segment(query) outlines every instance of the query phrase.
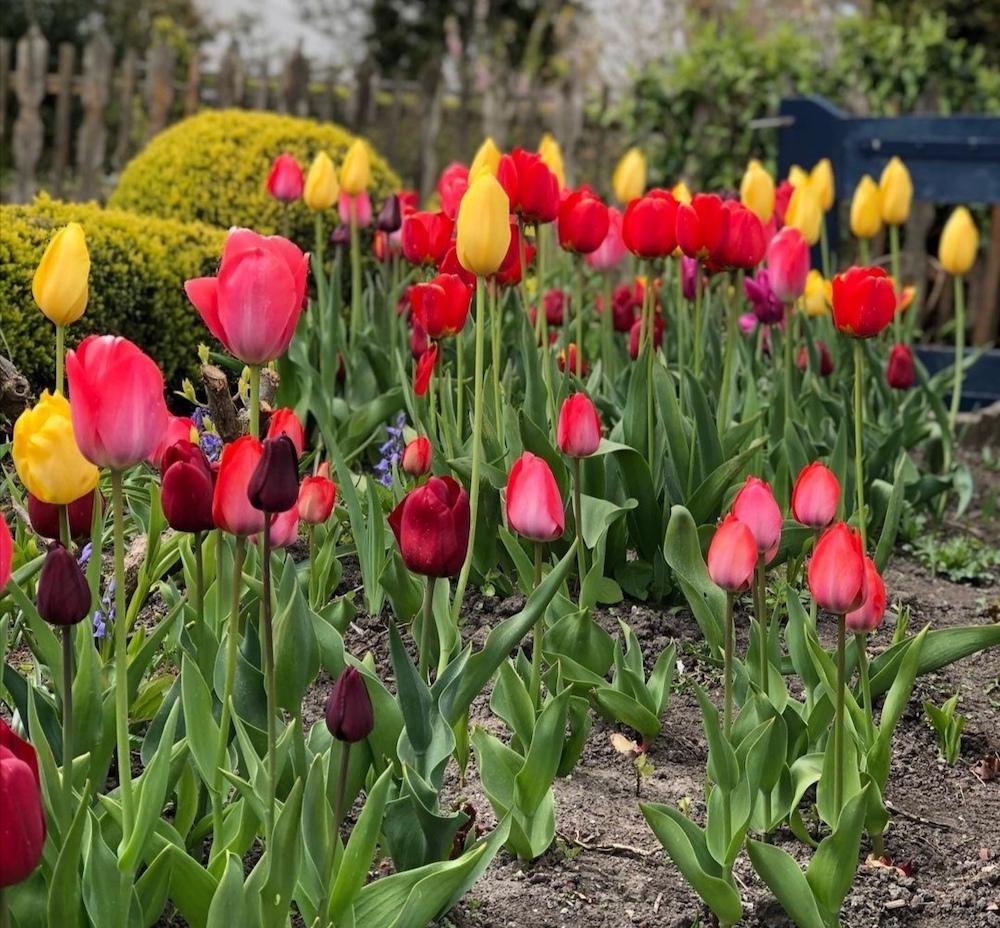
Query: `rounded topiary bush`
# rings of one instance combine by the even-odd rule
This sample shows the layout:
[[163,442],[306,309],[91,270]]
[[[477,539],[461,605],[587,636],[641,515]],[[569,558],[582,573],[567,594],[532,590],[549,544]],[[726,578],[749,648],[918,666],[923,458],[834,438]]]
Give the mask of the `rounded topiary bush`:
[[54,232],[73,220],[83,226],[91,258],[88,305],[83,318],[66,328],[66,346],[72,347],[89,334],[119,334],[131,339],[159,363],[168,383],[176,384],[198,369],[197,345],[211,337],[183,289],[185,279],[215,274],[226,233],[203,223],[186,223],[116,210],[105,210],[95,204],[69,204],[42,197],[30,205],[0,206],[0,349],[9,352],[10,359],[38,390],[51,386],[54,381],[54,326],[39,310],[32,297],[32,277]]
[[[108,206],[177,219],[201,221],[226,229],[240,225],[268,235],[282,232],[286,209],[266,192],[265,185],[273,160],[285,150],[294,155],[306,172],[317,152],[326,151],[338,169],[354,137],[337,125],[258,111],[226,110],[206,111],[177,123],[154,138],[147,147],[125,167]],[[375,211],[387,196],[399,188],[400,181],[380,156],[372,152],[370,194]],[[312,250],[314,239],[314,217],[301,201],[288,207],[289,234],[301,247]]]

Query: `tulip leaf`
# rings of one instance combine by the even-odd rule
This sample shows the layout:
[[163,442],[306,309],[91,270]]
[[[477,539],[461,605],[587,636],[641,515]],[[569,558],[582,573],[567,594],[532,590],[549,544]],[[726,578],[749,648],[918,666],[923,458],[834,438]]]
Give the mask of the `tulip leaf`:
[[594,689],[591,693],[591,699],[598,712],[609,722],[618,721],[639,733],[646,742],[652,741],[659,735],[661,728],[659,718],[637,700],[632,697],[609,686],[603,686]]
[[286,924],[294,890],[301,857],[301,843],[299,839],[303,785],[303,781],[298,779],[276,816],[273,832],[269,838],[269,845],[245,883],[245,898],[253,900],[259,899],[261,928],[281,928]]
[[519,430],[524,449],[544,459],[549,466],[559,488],[560,496],[564,499],[568,496],[570,487],[569,473],[564,460],[558,450],[550,443],[548,428],[544,430],[522,411],[519,417]]
[[[214,717],[211,693],[195,662],[185,655],[182,659],[181,678],[181,698],[189,749],[204,783],[210,787],[215,784],[217,771],[217,755],[220,732],[219,726]],[[157,753],[161,751],[164,743],[162,738]]]
[[708,475],[687,500],[687,506],[696,525],[701,525],[713,521],[721,514],[722,504],[726,492],[746,467],[747,463],[758,449],[766,446],[766,438],[762,437],[754,440],[738,454],[723,463]]
[[172,856],[169,847],[163,847],[137,880],[135,890],[140,903],[142,915],[142,924],[146,926],[154,925],[162,913],[167,901],[172,871]]
[[277,600],[282,608],[274,622],[275,684],[278,705],[292,713],[297,713],[301,706],[304,693],[317,674],[320,666],[320,655],[312,617],[298,581],[294,561],[287,559],[281,575]]
[[522,749],[531,742],[535,724],[535,709],[523,680],[517,672],[512,662],[508,659],[500,665],[489,703],[491,711],[505,722],[517,740],[516,745],[512,739],[512,746],[520,745]]
[[[80,878],[80,865],[85,825],[91,813],[89,803],[81,801],[76,810],[71,823],[62,837],[54,870],[49,885],[47,908],[48,925],[73,928],[82,924],[83,911]],[[91,783],[87,782],[83,795],[90,796]]]
[[569,658],[573,664],[581,666],[601,681],[614,661],[615,642],[611,635],[592,618],[589,609],[581,609],[566,615],[546,631],[543,643],[543,654],[549,663]]
[[839,912],[843,902],[853,883],[857,868],[860,845],[868,799],[868,787],[862,789],[845,804],[835,830],[821,842],[806,871],[805,877],[818,904],[827,911],[833,913]]
[[610,455],[624,487],[622,496],[634,498],[638,505],[628,513],[628,522],[634,532],[638,548],[644,557],[651,558],[661,543],[662,533],[661,507],[657,499],[648,462],[631,446],[603,439],[594,456]]
[[[653,364],[653,388],[658,419],[666,444],[665,460],[661,462],[669,499],[680,501],[685,499],[689,489],[686,484],[695,437],[690,431],[687,421],[681,412],[677,394],[679,385],[663,365]],[[643,410],[645,414],[645,392],[647,388],[645,365],[637,363],[630,387],[635,385],[637,390],[641,387]],[[640,445],[630,441],[639,451],[645,449],[647,424],[644,416],[639,425]],[[650,457],[656,449],[648,449]],[[653,471],[655,481],[656,473],[654,464]],[[653,461],[653,456],[647,459]]]
[[514,795],[514,806],[520,814],[529,818],[534,815],[554,780],[561,755],[561,747],[564,737],[570,690],[565,690],[545,705],[536,721],[523,766],[515,778]]
[[900,456],[895,469],[894,481],[885,511],[882,527],[873,560],[877,569],[881,572],[887,563],[895,544],[904,500],[904,491],[908,475],[915,471],[915,467],[908,455],[904,452]]
[[98,816],[91,809],[87,818],[83,841],[88,850],[83,856],[82,898],[91,923],[95,925],[111,925],[120,923],[119,911],[121,881],[126,880],[131,883],[131,876],[120,872],[115,855],[105,841]]
[[630,499],[620,506],[607,500],[584,495],[581,498],[583,538],[587,548],[594,549],[610,526],[629,511],[635,508],[637,504],[634,499]]
[[824,917],[805,875],[792,857],[779,847],[748,838],[746,846],[748,855],[754,868],[782,906],[799,928],[829,928],[828,921]]
[[244,887],[244,872],[242,860],[236,855],[226,851],[224,872],[209,907],[207,921],[207,928],[229,928],[227,926],[246,925],[250,919]]
[[696,436],[695,449],[700,467],[700,475],[712,474],[726,459],[718,435],[718,428],[707,398],[700,382],[695,378],[693,368],[688,368],[686,372],[687,393]]

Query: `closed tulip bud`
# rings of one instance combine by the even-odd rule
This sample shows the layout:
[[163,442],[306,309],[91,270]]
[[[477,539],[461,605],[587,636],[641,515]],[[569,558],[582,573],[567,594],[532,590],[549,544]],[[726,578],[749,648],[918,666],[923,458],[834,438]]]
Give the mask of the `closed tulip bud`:
[[0,592],[5,587],[11,576],[13,560],[13,539],[5,516],[0,512]]
[[54,626],[67,627],[78,623],[90,614],[92,597],[89,585],[80,565],[74,556],[59,542],[52,542],[49,547],[38,580],[36,599],[38,612],[42,619]]
[[[563,373],[568,369],[571,373],[575,373],[577,362],[577,347],[574,343],[570,343],[568,347],[560,350],[557,356],[557,364],[559,372]],[[581,359],[581,377],[586,375],[587,367],[585,359]]]
[[354,140],[348,149],[340,169],[340,185],[341,193],[354,197],[366,192],[370,184],[370,157],[367,143],[359,138]]
[[[27,506],[29,519],[32,528],[38,536],[54,540],[60,539],[61,534],[59,506],[42,501],[29,492],[27,496]],[[66,505],[70,530],[70,536],[73,540],[91,536],[91,532],[95,494],[91,491]]]
[[795,188],[808,184],[809,180],[809,174],[799,165],[795,164],[790,167],[787,177],[788,182]]
[[703,260],[720,248],[728,232],[729,213],[724,207],[720,197],[710,194],[696,194],[689,203],[681,203],[678,208],[676,223],[677,243],[686,256]]
[[556,177],[560,191],[566,186],[564,163],[560,145],[549,133],[545,133],[539,143],[538,152],[544,162]]
[[565,526],[564,505],[554,476],[548,464],[544,459],[525,451],[511,467],[506,490],[506,510],[507,520],[511,528],[527,539],[538,542],[549,542],[562,536]]
[[434,577],[452,577],[461,570],[468,550],[471,517],[469,495],[452,477],[432,477],[424,484],[409,492],[388,517],[388,521],[396,538],[405,567],[413,572]]
[[622,222],[622,233],[625,246],[635,255],[642,258],[665,257],[673,253],[677,246],[677,217],[679,206],[673,194],[663,190],[654,190],[632,202],[626,207]]
[[889,386],[895,389],[905,390],[911,388],[915,380],[915,366],[912,351],[908,344],[897,344],[892,347],[886,369],[886,379]]
[[938,254],[940,263],[948,273],[957,276],[967,273],[974,264],[979,244],[979,236],[977,228],[968,209],[964,206],[959,206],[953,212],[945,224],[940,241]]
[[670,190],[671,194],[679,204],[691,204],[693,197],[691,192],[685,181],[678,181]]
[[[628,348],[630,357],[634,360],[638,358],[641,344],[641,340],[644,336],[644,321],[640,318],[635,318],[629,330],[629,344]],[[654,350],[658,350],[662,345],[665,327],[662,315],[658,314],[654,318],[654,331],[653,344]]]
[[403,218],[400,197],[396,194],[391,194],[384,203],[375,221],[375,226],[378,231],[388,234],[395,233],[401,229]]
[[809,175],[809,184],[818,198],[820,206],[824,213],[830,210],[835,200],[835,185],[832,164],[828,158],[822,158],[813,168]]
[[881,213],[883,222],[888,225],[903,225],[909,217],[913,195],[913,187],[909,172],[899,157],[892,157],[883,171],[879,183]]
[[749,527],[730,512],[717,527],[710,544],[707,557],[708,572],[713,581],[724,590],[733,593],[741,592],[749,588],[758,559],[758,553],[753,534]]
[[863,600],[865,572],[864,559],[860,536],[850,530],[846,523],[839,522],[823,533],[818,542],[808,565],[808,584],[813,597],[820,608],[839,614],[845,614],[859,608]]
[[[816,340],[815,346],[819,359],[819,374],[825,377],[830,375],[834,369],[834,362],[827,346],[822,340]],[[796,364],[800,370],[805,371],[809,369],[810,363],[809,353],[806,346],[802,346],[799,351]]]
[[837,329],[843,334],[856,338],[867,338],[876,335],[890,324],[896,309],[896,297],[892,281],[882,268],[852,267],[846,272],[835,277],[832,286],[833,319]]
[[833,472],[821,462],[813,462],[805,467],[800,473],[792,491],[791,506],[793,517],[801,524],[816,529],[825,528],[834,520],[839,503],[841,490],[839,482]]
[[433,450],[429,439],[424,436],[418,436],[406,444],[402,456],[402,467],[404,472],[412,477],[419,477],[430,472],[431,467]]
[[850,226],[852,234],[858,239],[869,239],[877,235],[882,226],[882,213],[879,187],[870,175],[865,174],[859,182],[852,198],[850,212]]
[[516,148],[513,152],[511,158],[517,177],[517,197],[511,201],[513,210],[521,216],[525,224],[534,223],[548,223],[557,219],[560,199],[558,179],[539,154]]
[[471,273],[481,276],[493,275],[500,267],[506,256],[511,239],[509,198],[493,174],[484,174],[472,181],[460,204],[456,223],[457,237],[456,246],[457,256],[461,266]]
[[724,201],[723,206],[728,215],[725,234],[718,248],[711,256],[707,264],[710,270],[739,269],[749,270],[757,266],[765,257],[766,243],[764,227],[760,219],[754,212],[735,201]]
[[469,168],[469,177],[472,182],[483,172],[496,176],[502,155],[499,149],[491,137],[487,137],[480,146],[474,156]]
[[369,194],[365,190],[356,195],[350,195],[342,190],[338,199],[338,214],[342,224],[349,228],[353,217],[354,223],[360,228],[366,228],[372,223],[372,206]]
[[213,514],[214,478],[211,466],[203,450],[188,440],[182,440],[169,447],[163,457],[163,468],[161,484],[161,503],[165,519],[170,526],[178,531],[195,533],[212,530],[215,526]]
[[284,512],[292,508],[297,500],[299,491],[297,466],[298,458],[294,444],[286,434],[282,433],[278,437],[266,439],[263,443],[262,455],[249,480],[247,491],[248,499],[254,508],[270,513]]
[[596,250],[586,255],[585,260],[592,269],[603,272],[610,271],[619,265],[624,257],[627,249],[623,237],[623,214],[611,206],[608,211],[609,217],[609,228],[604,240]]
[[637,147],[632,147],[622,156],[615,169],[612,182],[615,195],[622,204],[626,205],[633,200],[643,195],[646,184],[647,167],[646,158],[642,151]]
[[863,601],[858,609],[848,612],[845,616],[846,628],[856,633],[868,633],[876,629],[883,619],[886,607],[886,592],[884,582],[872,559],[866,556],[864,560],[865,570],[864,593]]
[[557,228],[559,243],[564,250],[581,254],[588,254],[598,249],[607,235],[610,224],[608,207],[587,188],[580,188],[562,199],[559,209]]
[[31,744],[21,739],[10,727],[4,719],[0,717],[0,824],[0,835],[0,888],[17,884],[29,877],[41,861],[46,835],[46,826],[38,766],[37,755]]
[[301,521],[309,525],[316,525],[324,523],[332,513],[336,502],[336,485],[328,476],[310,475],[303,478],[299,489],[298,504],[298,515]]
[[295,412],[290,408],[284,407],[273,411],[269,419],[266,438],[272,439],[284,434],[292,441],[298,458],[302,456],[305,446],[306,438],[304,426]]
[[28,491],[43,502],[54,504],[69,504],[94,490],[99,478],[98,468],[83,456],[76,440],[70,405],[60,392],[52,395],[44,391],[38,403],[21,414],[14,424],[12,455],[19,478]]
[[35,301],[45,316],[58,325],[68,325],[80,318],[85,311],[88,299],[88,282],[90,267],[90,257],[82,227],[74,222],[57,232],[47,247],[33,277],[32,292]]
[[558,419],[557,434],[558,446],[563,453],[574,458],[588,457],[597,451],[601,440],[601,422],[594,404],[585,393],[579,392],[570,396],[563,402]]
[[758,553],[770,555],[768,559],[775,553],[780,537],[782,526],[782,515],[769,485],[765,481],[753,476],[748,476],[743,486],[734,499],[732,511],[736,518],[748,525],[754,537]]
[[168,424],[160,440],[147,459],[148,463],[155,468],[162,470],[163,457],[167,449],[179,441],[184,440],[198,444],[199,438],[199,433],[192,419],[188,417],[178,417],[168,413]]
[[295,157],[286,151],[277,157],[273,164],[266,183],[266,189],[273,198],[284,204],[290,204],[302,197],[304,183],[303,172]]
[[740,187],[740,199],[744,206],[751,210],[763,223],[767,223],[773,215],[775,200],[775,186],[774,179],[758,160],[753,159],[749,163],[742,179]]
[[[269,514],[269,523],[268,536],[270,546],[275,549],[287,547],[295,543],[298,539],[299,516],[297,501],[285,511]],[[249,537],[252,544],[256,544],[258,540],[258,535],[253,535]]]
[[469,314],[474,287],[464,282],[459,276],[451,274],[440,274],[429,281],[413,285],[410,294],[412,319],[431,339],[456,336],[464,327]]
[[223,447],[214,489],[212,512],[215,525],[222,530],[238,536],[248,536],[262,530],[264,525],[264,514],[252,505],[248,497],[249,482],[263,453],[261,442],[253,436],[246,435]]
[[807,276],[805,286],[804,300],[806,314],[812,317],[829,315],[832,302],[832,284],[824,278],[820,270],[812,269]]
[[768,245],[767,257],[768,280],[772,290],[779,301],[786,304],[794,303],[805,291],[810,261],[809,247],[799,230],[792,227],[785,227],[777,233]]
[[820,237],[820,230],[823,219],[823,212],[821,208],[819,198],[808,183],[804,183],[795,187],[788,204],[784,218],[785,225],[797,228],[810,246],[816,244]]
[[306,176],[302,197],[307,207],[314,212],[322,212],[327,210],[337,203],[340,192],[336,169],[331,158],[326,153],[321,151],[315,157]]
[[333,737],[349,744],[364,740],[374,729],[373,707],[362,674],[353,666],[347,666],[334,683],[326,708],[325,718],[328,729]]
[[444,212],[412,212],[405,217],[402,224],[401,239],[403,254],[410,263],[416,265],[438,265],[450,247],[455,224]]

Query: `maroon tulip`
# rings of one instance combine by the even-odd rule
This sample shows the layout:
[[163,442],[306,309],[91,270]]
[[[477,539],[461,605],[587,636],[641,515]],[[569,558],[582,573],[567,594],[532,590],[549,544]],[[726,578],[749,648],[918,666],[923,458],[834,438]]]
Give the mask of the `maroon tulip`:
[[910,346],[906,344],[897,344],[892,347],[887,365],[886,374],[887,383],[894,389],[906,390],[912,387],[915,380],[915,368],[913,355]]
[[182,440],[167,449],[163,457],[163,474],[161,484],[161,503],[166,520],[174,530],[193,533],[212,530],[215,526],[213,515],[214,480],[211,466],[203,450],[189,441]]
[[354,666],[347,666],[334,683],[326,708],[326,724],[334,738],[349,743],[356,743],[366,738],[374,729],[373,707],[363,677]]
[[21,739],[0,716],[0,887],[11,886],[29,877],[40,862],[46,835],[46,826],[36,752],[31,744]]
[[52,625],[63,627],[75,625],[89,615],[92,601],[90,588],[80,565],[74,556],[59,542],[52,542],[49,547],[38,580],[36,599],[38,612],[42,619]]
[[299,494],[298,475],[298,459],[294,443],[285,433],[275,438],[268,438],[263,443],[262,455],[250,478],[247,489],[247,495],[252,507],[268,513],[283,513],[295,506]]
[[713,581],[724,590],[734,593],[741,592],[749,588],[757,562],[758,554],[753,534],[749,527],[730,513],[725,517],[716,530],[709,547],[707,558],[708,571]]
[[389,516],[388,520],[398,543],[404,564],[413,572],[434,577],[451,577],[460,571],[468,551],[470,528],[470,504],[468,494],[452,477],[432,477],[424,484],[409,492]]
[[163,456],[167,449],[180,440],[197,441],[197,430],[192,420],[188,417],[179,417],[168,414],[168,424],[161,439],[148,458],[148,463],[159,470],[163,470]]
[[[834,369],[834,363],[828,347],[822,340],[815,341],[815,347],[819,357],[819,371],[820,375],[825,377],[830,375]],[[806,347],[802,346],[799,351],[797,359],[797,366],[800,370],[804,371],[809,368],[809,354]]]
[[[59,506],[41,501],[29,492],[27,496],[27,506],[30,523],[35,533],[42,537],[55,540],[61,538]],[[74,540],[90,536],[92,523],[95,493],[91,491],[67,505],[70,530],[70,537]]]

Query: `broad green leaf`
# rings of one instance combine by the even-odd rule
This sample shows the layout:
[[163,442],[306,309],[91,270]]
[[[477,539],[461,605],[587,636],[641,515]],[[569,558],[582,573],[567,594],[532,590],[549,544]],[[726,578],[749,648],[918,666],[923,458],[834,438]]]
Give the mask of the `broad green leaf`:
[[808,881],[796,861],[781,848],[748,838],[746,846],[748,855],[754,868],[795,923],[798,928],[830,928],[821,912]]
[[682,506],[673,506],[671,511],[663,547],[663,553],[667,563],[673,570],[685,596],[712,651],[717,655],[721,653],[726,607],[726,594],[711,580],[702,554],[697,532],[697,525],[690,512]]
[[244,870],[242,860],[235,854],[226,851],[224,872],[209,907],[207,921],[207,928],[227,928],[247,925],[249,921],[249,911],[244,886]]
[[858,857],[868,798],[866,787],[852,797],[843,808],[835,831],[821,842],[807,869],[805,877],[819,905],[830,913],[838,913],[854,881],[858,864]]

